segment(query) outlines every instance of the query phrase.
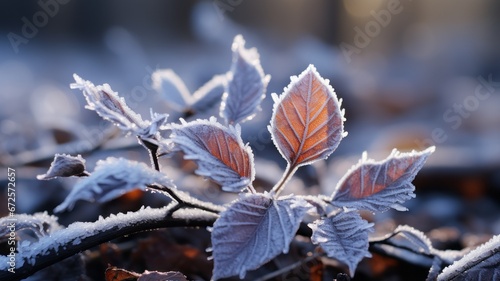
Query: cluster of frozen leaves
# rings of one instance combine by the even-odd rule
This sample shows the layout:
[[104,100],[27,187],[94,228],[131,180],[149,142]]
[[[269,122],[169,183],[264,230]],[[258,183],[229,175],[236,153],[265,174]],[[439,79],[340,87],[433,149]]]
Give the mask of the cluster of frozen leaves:
[[[434,148],[421,152],[401,153],[395,151],[384,161],[376,162],[365,157],[353,167],[339,183],[334,194],[329,199],[297,196],[293,195],[283,196],[279,195],[289,179],[299,167],[327,158],[337,147],[346,134],[343,129],[344,115],[334,91],[327,80],[322,78],[311,64],[300,76],[291,78],[291,83],[280,96],[273,94],[275,105],[269,129],[276,146],[289,165],[282,178],[269,193],[258,193],[252,186],[253,173],[252,151],[242,144],[238,125],[225,127],[214,119],[209,121],[199,120],[172,126],[172,141],[185,153],[186,158],[196,160],[199,166],[198,173],[219,183],[228,191],[238,192],[247,190],[221,214],[212,229],[212,238],[215,279],[238,275],[243,278],[248,270],[256,269],[279,254],[287,252],[296,232],[307,213],[316,214],[313,205],[325,209],[315,215],[319,218],[309,225],[313,231],[312,242],[321,246],[329,256],[344,262],[349,268],[351,275],[362,258],[370,255],[368,251],[368,234],[372,225],[362,219],[356,210],[384,211],[391,207],[400,210],[404,209],[399,205],[413,196],[414,187],[411,182]],[[207,169],[216,164],[218,169]]]
[[[262,69],[256,49],[246,49],[242,36],[237,36],[232,44],[233,60],[229,73],[216,76],[192,95],[179,77],[172,70],[161,70],[153,74],[154,84],[172,106],[183,112],[202,112],[221,100],[219,115],[224,119],[222,124],[216,117],[166,124],[167,115],[152,113],[151,120],[144,120],[127,106],[124,100],[107,85],[97,86],[75,75],[75,83],[70,86],[82,90],[88,102],[87,107],[125,131],[152,145],[167,147],[169,151],[182,151],[185,158],[196,162],[198,166],[196,173],[218,183],[224,191],[240,193],[239,198],[227,206],[220,214],[211,231],[214,265],[213,278],[217,279],[238,275],[243,279],[247,271],[255,269],[282,253],[286,253],[307,213],[316,218],[308,224],[313,231],[311,242],[322,247],[327,256],[337,259],[348,266],[351,277],[362,258],[370,256],[368,235],[373,225],[359,216],[358,210],[382,212],[391,208],[401,211],[406,210],[401,204],[415,196],[412,181],[434,149],[433,147],[420,152],[401,153],[395,149],[385,160],[377,162],[363,155],[358,164],[354,165],[338,183],[333,194],[329,196],[280,196],[288,181],[298,168],[329,157],[347,134],[344,130],[344,112],[334,90],[327,79],[323,79],[312,64],[298,76],[292,76],[289,84],[281,95],[273,94],[274,106],[272,118],[268,127],[275,145],[288,164],[282,178],[269,192],[259,193],[252,187],[255,174],[253,151],[242,141],[240,123],[250,120],[260,108],[270,78]],[[85,172],[85,161],[79,156],[57,155],[48,173],[38,178],[47,179],[62,176],[88,176],[77,184],[63,203],[55,211],[69,210],[78,199],[105,202],[135,188],[145,189],[153,183],[169,190],[176,188],[172,181],[163,173],[144,164],[120,158],[111,158],[98,162],[93,173]],[[414,230],[402,229],[403,239],[390,242],[410,244],[424,253],[435,254],[429,242]],[[441,264],[450,263],[454,259],[441,255]],[[164,138],[160,133],[164,129],[171,133]],[[441,270],[438,262],[432,267]]]

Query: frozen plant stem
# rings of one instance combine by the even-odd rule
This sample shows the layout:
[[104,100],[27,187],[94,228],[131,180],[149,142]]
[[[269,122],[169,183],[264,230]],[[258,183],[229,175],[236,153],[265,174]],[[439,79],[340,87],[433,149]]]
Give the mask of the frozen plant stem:
[[297,167],[294,166],[293,168],[289,165],[287,165],[287,166],[284,173],[282,177],[276,185],[272,188],[272,192],[274,193],[276,197],[280,194],[286,184],[297,170]]
[[208,202],[202,201],[192,197],[189,195],[179,190],[169,188],[161,185],[155,184],[151,184],[146,186],[149,187],[147,188],[165,193],[170,197],[178,203],[174,208],[176,210],[182,208],[193,208],[205,211],[216,214],[218,214],[226,209],[221,206]]
[[153,168],[158,171],[160,171],[160,168],[157,155],[158,147],[157,145],[150,142],[139,137],[138,138],[140,143],[148,150]]

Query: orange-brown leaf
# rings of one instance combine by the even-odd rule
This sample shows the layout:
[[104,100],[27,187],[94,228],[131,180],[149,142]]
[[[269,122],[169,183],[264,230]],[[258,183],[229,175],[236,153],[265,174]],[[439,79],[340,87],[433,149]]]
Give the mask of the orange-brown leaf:
[[289,164],[294,168],[311,163],[318,160],[327,158],[337,147],[341,140],[345,135],[343,129],[343,113],[340,108],[340,104],[333,89],[329,84],[328,80],[324,79],[319,75],[314,66],[311,65],[297,77],[292,77],[291,82],[282,95],[278,97],[273,93],[275,102],[273,116],[271,122],[270,131],[273,137],[273,141]]
[[240,129],[239,125],[226,127],[216,122],[215,118],[208,120],[199,120],[187,123],[184,120],[182,125],[171,124],[172,133],[171,137],[173,142],[185,153],[185,158],[193,160],[197,162],[198,166],[196,173],[209,178],[221,185],[224,190],[234,192],[238,192],[250,185],[254,178],[253,154],[249,146],[243,144],[240,134]]

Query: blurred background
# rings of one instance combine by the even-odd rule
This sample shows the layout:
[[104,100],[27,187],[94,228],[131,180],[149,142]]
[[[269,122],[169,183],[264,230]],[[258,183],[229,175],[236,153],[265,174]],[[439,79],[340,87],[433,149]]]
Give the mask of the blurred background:
[[[475,1],[348,0],[340,1],[273,0],[149,1],[91,1],[49,0],[24,2],[1,2],[0,14],[0,165],[18,169],[18,212],[31,213],[51,209],[60,202],[73,184],[72,180],[41,182],[34,177],[45,172],[55,153],[83,154],[90,171],[97,160],[109,155],[148,160],[133,138],[116,137],[117,132],[86,108],[82,93],[69,89],[73,72],[96,84],[109,83],[113,89],[126,99],[132,109],[148,117],[150,108],[157,112],[168,112],[173,123],[180,116],[152,86],[151,75],[155,70],[169,68],[181,77],[192,93],[213,76],[227,72],[231,63],[231,44],[235,35],[242,34],[248,47],[257,47],[263,69],[271,78],[262,112],[243,126],[243,139],[251,144],[256,155],[257,181],[263,189],[269,189],[280,176],[285,163],[274,147],[266,128],[272,112],[271,92],[281,93],[292,75],[297,75],[313,63],[322,76],[328,79],[343,102],[347,120],[345,127],[349,134],[329,160],[301,169],[296,180],[291,183],[290,192],[331,194],[339,178],[359,159],[363,150],[378,161],[385,158],[393,148],[405,151],[436,145],[437,149],[415,181],[418,197],[407,204],[411,211],[406,213],[387,213],[372,219],[392,224],[407,223],[429,233],[438,228],[433,241],[446,240],[457,249],[476,244],[500,232],[500,50],[500,2],[491,0]],[[222,201],[216,187],[193,176],[189,177],[174,167],[171,175],[199,195]],[[62,214],[62,224],[77,220],[91,220],[103,211],[84,203],[79,207],[92,210],[77,218]],[[209,188],[210,192],[193,190],[201,184]],[[181,169],[193,169],[188,162]],[[107,152],[94,152],[99,147]],[[6,183],[5,172],[0,178]]]

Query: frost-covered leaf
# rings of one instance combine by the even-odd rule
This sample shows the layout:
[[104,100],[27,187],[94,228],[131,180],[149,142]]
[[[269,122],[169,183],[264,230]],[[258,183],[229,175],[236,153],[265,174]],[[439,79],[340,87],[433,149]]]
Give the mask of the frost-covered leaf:
[[332,211],[331,205],[327,203],[330,199],[326,196],[322,195],[307,195],[305,196],[296,196],[303,199],[310,204],[315,208],[314,214],[317,215],[321,216],[325,216]]
[[431,147],[421,152],[400,153],[395,148],[388,158],[379,162],[367,158],[367,154],[363,153],[362,159],[346,173],[344,177],[340,180],[332,197],[332,204],[336,206],[374,211],[385,211],[391,208],[402,211],[407,209],[399,204],[415,197],[414,190],[415,188],[411,182],[424,164],[427,158],[436,148]]
[[188,281],[188,280],[182,273],[178,272],[171,271],[167,272],[149,271],[145,271],[138,279],[137,281],[166,281],[164,280],[173,281]]
[[431,258],[434,256],[442,262],[441,253],[433,248],[430,241],[425,234],[420,231],[409,226],[403,225],[404,226],[399,226],[392,232],[382,237],[378,237],[370,239],[372,246],[389,255],[398,259],[406,261],[412,264],[419,265],[423,267],[431,267],[434,263],[436,268],[439,264]]
[[259,55],[255,48],[245,49],[245,41],[241,35],[237,35],[234,39],[232,46],[233,58],[231,68],[227,75],[228,80],[222,100],[221,107],[221,116],[230,124],[239,123],[250,119],[254,116],[256,111],[260,110],[260,103],[265,97],[266,89],[270,79],[270,75],[265,75],[260,64]]
[[31,215],[23,214],[16,214],[0,218],[0,237],[8,236],[12,231],[26,230],[26,229],[30,230],[39,238],[44,236],[48,234],[61,228],[61,227],[57,221],[57,217],[48,215],[47,211],[43,213],[36,213]]
[[197,174],[207,177],[221,185],[223,190],[231,192],[239,192],[243,189],[250,186],[255,177],[253,158],[253,154],[248,144],[244,145],[240,135],[241,134],[239,125],[226,127],[217,122],[214,117],[209,120],[198,120],[190,122],[181,121],[182,124],[172,124],[171,127],[172,132],[171,137],[172,141],[185,153],[185,159],[190,159],[196,161],[198,165]]
[[227,75],[216,75],[191,95],[188,89],[180,77],[171,69],[161,69],[152,74],[153,87],[167,102],[174,110],[197,113],[202,113],[213,107],[220,102],[220,99],[224,91],[224,86],[227,80]]
[[136,113],[127,106],[123,98],[119,97],[118,93],[114,92],[108,84],[100,85],[96,86],[92,83],[83,79],[74,73],[75,82],[70,85],[70,89],[78,89],[82,91],[87,101],[86,108],[94,111],[103,118],[112,122],[121,129],[125,131],[134,131],[138,128],[145,127],[145,124],[140,115]]
[[275,145],[293,169],[321,159],[326,159],[337,147],[344,136],[343,126],[344,116],[340,108],[340,104],[333,89],[329,84],[329,80],[321,78],[313,65],[310,66],[298,76],[292,76],[290,84],[279,97],[273,93],[274,105],[273,114],[269,128]]
[[434,257],[432,265],[430,269],[429,270],[428,277],[427,275],[426,281],[433,281],[437,280],[437,276],[438,276],[442,269],[442,260],[438,257]]
[[445,268],[442,273],[438,275],[437,281],[462,280],[500,280],[500,235],[496,235],[487,242],[467,254],[461,259],[455,262],[451,265]]
[[221,97],[223,94],[225,86],[227,82],[227,75],[215,75],[214,77],[193,93],[193,101],[189,109],[196,113],[202,113],[206,112],[215,107],[221,101]]
[[318,220],[308,225],[313,231],[311,239],[314,244],[320,244],[329,257],[335,258],[348,266],[352,278],[358,263],[365,257],[372,257],[368,250],[369,245],[368,240],[368,233],[373,225],[363,220],[358,212],[342,212],[334,216],[329,217],[325,219]]
[[145,189],[148,184],[157,183],[167,187],[174,188],[175,186],[172,181],[164,174],[152,169],[145,164],[120,158],[114,158],[110,157],[103,161],[98,161],[94,172],[88,177],[83,179],[74,186],[70,193],[62,203],[53,210],[56,212],[60,212],[66,209],[71,209],[77,200],[96,201],[101,203],[109,201],[122,195],[129,191],[136,189]]
[[424,233],[412,227],[405,225],[401,225],[396,228],[393,232],[387,239],[388,242],[398,247],[409,249],[415,252],[426,254],[430,254],[434,250],[430,241]]
[[85,159],[82,158],[81,155],[74,156],[63,154],[56,154],[52,163],[47,173],[37,176],[37,179],[42,180],[46,180],[55,178],[60,177],[65,177],[78,176],[82,175],[85,171],[86,167],[85,166]]
[[293,239],[303,217],[311,206],[303,199],[291,196],[274,199],[268,194],[244,194],[225,211],[221,213],[219,219],[215,222],[212,232],[212,238],[214,266],[213,278],[217,279],[237,275],[243,278],[248,270],[256,269],[282,252],[287,254],[289,245]]
[[94,110],[102,118],[111,122],[124,131],[132,133],[143,139],[151,139],[156,137],[160,128],[165,125],[168,114],[158,114],[151,112],[151,121],[142,119],[140,115],[136,113],[128,107],[124,99],[114,92],[108,84],[100,85],[96,86],[92,83],[83,79],[74,73],[75,82],[69,86],[73,89],[78,89],[82,91],[86,99],[87,103],[86,108],[90,110]]
[[167,102],[171,106],[176,110],[181,111],[188,107],[192,104],[193,100],[189,91],[183,81],[173,70],[169,69],[162,69],[160,70],[156,70],[152,75],[152,86]]

